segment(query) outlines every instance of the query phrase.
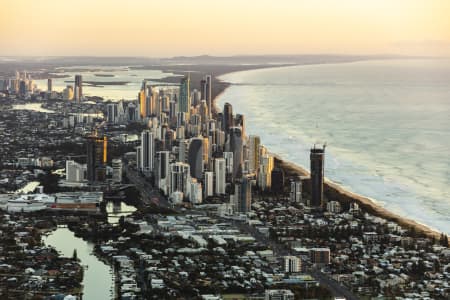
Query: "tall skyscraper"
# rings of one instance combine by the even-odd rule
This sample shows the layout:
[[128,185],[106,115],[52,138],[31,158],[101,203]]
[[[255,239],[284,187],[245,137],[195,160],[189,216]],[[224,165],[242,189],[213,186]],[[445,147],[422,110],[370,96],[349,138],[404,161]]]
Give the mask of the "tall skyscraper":
[[229,133],[229,129],[234,126],[233,113],[232,105],[228,102],[224,104],[223,117],[222,125],[223,127],[223,131],[227,134]]
[[201,138],[193,138],[190,140],[189,149],[188,160],[190,167],[190,171],[191,177],[195,178],[198,180],[202,180],[203,176],[203,139]]
[[202,98],[206,101],[207,105],[209,114],[209,118],[211,118],[212,114],[212,104],[213,106],[212,99],[212,94],[211,75],[206,75],[202,81],[201,80]]
[[190,75],[185,76],[181,81],[180,88],[180,95],[178,108],[179,107],[178,111],[186,113],[189,117],[190,108],[191,106],[190,99]]
[[311,183],[311,201],[310,206],[317,207],[323,207],[323,192],[324,170],[324,164],[325,148],[325,144],[322,148],[318,148],[317,149],[315,145],[310,151],[310,161]]
[[242,172],[243,158],[243,141],[242,132],[240,127],[232,127],[229,129],[230,143],[230,149],[233,153],[233,178],[235,178],[239,177],[238,172]]
[[251,178],[248,176],[243,176],[241,180],[237,185],[240,185],[240,193],[236,196],[238,196],[238,211],[242,213],[246,213],[250,211],[251,210],[252,192],[252,187]]
[[52,91],[52,80],[50,77],[47,81],[47,91],[51,93]]
[[215,161],[214,169],[215,173],[215,194],[219,194],[220,195],[225,194],[226,182],[226,163],[224,158],[216,158]]
[[190,180],[190,170],[189,165],[184,163],[178,162],[177,162],[170,165],[170,178],[169,195],[171,195],[175,192],[182,192],[184,195],[185,198],[187,196],[188,184]]
[[155,145],[155,140],[153,132],[149,130],[144,130],[141,134],[141,165],[140,167],[141,171],[148,175],[149,174],[154,171],[154,167]]
[[102,138],[95,136],[91,136],[87,138],[87,179],[89,182],[100,181],[104,181],[106,174],[106,170],[105,168],[107,160],[107,141],[106,137]]
[[204,185],[204,194],[205,198],[208,197],[213,196],[214,191],[213,180],[213,172],[205,172]]
[[160,190],[162,190],[165,195],[167,195],[168,191],[169,175],[169,168],[170,152],[168,151],[160,151],[156,153],[156,171],[155,169],[156,177],[156,184]]
[[251,135],[250,134],[249,141],[249,172],[252,173],[257,172],[260,162],[259,154],[260,138],[259,136]]
[[143,119],[147,117],[147,104],[146,89],[147,91],[146,81],[143,81],[141,89],[138,94],[138,97],[139,111],[141,119]]
[[78,102],[80,102],[81,101],[83,96],[82,89],[82,76],[80,75],[75,75],[74,93],[74,100]]

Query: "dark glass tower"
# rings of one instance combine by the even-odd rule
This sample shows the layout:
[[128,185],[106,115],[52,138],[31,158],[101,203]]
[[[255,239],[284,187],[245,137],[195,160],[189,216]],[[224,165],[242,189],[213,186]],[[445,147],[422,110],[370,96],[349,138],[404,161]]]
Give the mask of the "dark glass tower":
[[233,153],[233,178],[238,178],[239,176],[239,172],[242,172],[243,156],[243,141],[242,132],[240,127],[232,127],[229,129],[230,141],[230,149]]
[[229,132],[230,127],[233,127],[234,125],[233,116],[233,112],[232,105],[228,102],[224,104],[223,117],[222,127],[225,134],[228,134]]
[[322,148],[318,148],[314,145],[310,152],[311,189],[311,207],[323,207],[323,193],[324,171],[325,144]]
[[201,138],[192,138],[189,145],[188,156],[188,160],[190,168],[190,171],[191,177],[196,178],[199,180],[202,180],[203,174],[203,139]]

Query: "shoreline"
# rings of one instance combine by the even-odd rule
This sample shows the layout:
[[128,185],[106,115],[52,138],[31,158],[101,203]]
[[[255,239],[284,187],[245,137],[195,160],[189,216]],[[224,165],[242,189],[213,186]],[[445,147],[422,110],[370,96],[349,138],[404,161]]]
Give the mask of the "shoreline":
[[[421,234],[427,237],[427,238],[439,240],[442,232],[427,225],[400,215],[385,208],[376,202],[376,199],[373,200],[366,196],[355,193],[325,177],[324,182],[324,196],[329,199],[344,204],[355,202],[363,209],[374,216],[379,217],[387,221],[394,222],[406,230],[412,229],[417,233]],[[303,167],[293,162],[284,159],[277,154],[267,150],[275,157],[275,166],[281,168],[284,172],[286,177],[310,176],[310,172]],[[213,77],[220,82],[226,84],[225,88],[213,97],[214,109],[218,112],[217,100],[225,91],[232,84],[219,79],[217,75]],[[307,186],[309,182],[309,178],[305,181]],[[270,66],[267,68],[276,67],[274,66]],[[218,75],[221,76],[229,73]],[[276,66],[280,68],[284,66]],[[229,72],[233,74],[237,72]],[[302,186],[306,186],[304,182]]]
[[[357,203],[362,209],[371,214],[382,219],[396,223],[404,229],[408,230],[413,228],[417,233],[422,234],[429,238],[439,240],[441,232],[428,226],[393,212],[385,208],[368,197],[353,192],[338,184],[333,182],[327,178],[324,179],[324,195],[331,200],[346,204],[353,202]],[[287,174],[291,174],[291,176],[308,176],[311,174],[305,168],[293,162],[287,161],[275,154],[273,154],[276,160],[275,165],[277,165]],[[305,182],[309,184],[309,177]]]

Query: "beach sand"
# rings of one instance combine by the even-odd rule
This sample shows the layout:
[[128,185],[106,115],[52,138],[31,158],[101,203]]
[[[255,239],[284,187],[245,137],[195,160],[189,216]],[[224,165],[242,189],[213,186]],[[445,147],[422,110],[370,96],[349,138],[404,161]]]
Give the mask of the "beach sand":
[[[337,201],[343,204],[356,203],[365,211],[373,215],[389,221],[395,222],[396,223],[405,229],[414,229],[417,233],[422,234],[429,238],[439,240],[441,233],[425,225],[401,216],[390,211],[379,205],[369,198],[347,190],[341,186],[325,178],[324,187],[324,195],[331,201]],[[305,169],[291,162],[286,161],[276,155],[276,165],[284,170],[285,174],[290,177],[299,176],[309,176],[309,172]],[[305,183],[308,184],[309,180]]]

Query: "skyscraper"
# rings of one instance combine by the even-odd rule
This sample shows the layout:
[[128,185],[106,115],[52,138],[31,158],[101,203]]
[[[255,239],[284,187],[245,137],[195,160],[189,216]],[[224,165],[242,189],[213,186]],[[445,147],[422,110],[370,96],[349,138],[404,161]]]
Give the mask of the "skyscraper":
[[213,196],[213,172],[205,172],[204,185],[204,195],[205,199],[207,197]]
[[233,178],[237,178],[239,172],[242,172],[243,156],[243,141],[242,132],[240,127],[232,127],[229,129],[230,143],[230,149],[233,153]]
[[192,138],[190,141],[188,155],[188,162],[190,167],[190,171],[191,177],[195,178],[199,180],[202,180],[203,174],[203,139],[201,138]]
[[209,118],[211,118],[212,112],[212,104],[213,106],[212,99],[212,92],[211,79],[211,75],[206,75],[202,81],[201,82],[201,89],[202,99],[204,99],[206,101],[208,109],[209,114]]
[[78,102],[80,102],[81,101],[83,96],[82,89],[82,76],[80,75],[75,75],[74,93],[74,100]]
[[179,109],[178,110],[179,112],[183,112],[187,114],[189,117],[190,107],[190,75],[188,75],[181,80],[180,89],[180,97],[178,105]]
[[238,208],[237,206],[238,211],[242,213],[246,213],[250,211],[251,210],[252,192],[252,187],[251,178],[248,176],[243,176],[240,181],[240,183],[236,183],[241,187],[238,190],[238,195],[234,195],[238,197]]
[[144,130],[141,134],[141,164],[140,168],[142,172],[146,173],[147,175],[154,171],[154,166],[155,144],[155,140],[153,132],[149,130]]
[[47,82],[47,90],[48,92],[52,92],[52,80],[50,77]]
[[190,171],[189,165],[184,163],[178,162],[177,162],[170,165],[170,178],[169,195],[171,195],[175,192],[182,192],[184,195],[185,198],[187,196],[188,184],[190,177],[189,175]]
[[106,137],[102,138],[95,136],[91,136],[87,138],[87,180],[90,182],[98,181],[102,181],[105,179],[106,171],[105,167],[107,160],[107,141]]
[[310,206],[317,207],[322,207],[323,203],[323,192],[324,170],[324,166],[325,144],[322,148],[318,148],[317,149],[315,145],[310,151],[310,161],[311,183],[311,201]]
[[216,158],[215,161],[214,172],[215,170],[215,194],[225,194],[226,182],[226,168],[225,159],[223,158]]
[[259,154],[260,138],[259,136],[251,135],[249,138],[249,172],[252,173],[256,172],[258,169],[260,161]]
[[146,90],[146,81],[143,81],[141,89],[138,94],[139,111],[141,119],[146,118],[147,116],[147,109]]
[[160,190],[162,190],[165,195],[167,195],[168,191],[169,171],[169,166],[170,152],[168,151],[160,151],[156,153],[156,171],[155,169],[156,177],[156,184]]
[[229,132],[229,128],[234,126],[233,113],[232,105],[228,102],[224,104],[223,116],[222,127],[223,125],[223,130],[227,135]]

